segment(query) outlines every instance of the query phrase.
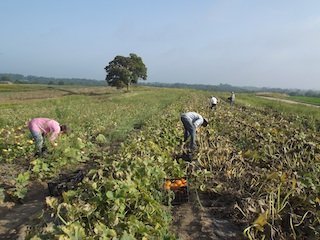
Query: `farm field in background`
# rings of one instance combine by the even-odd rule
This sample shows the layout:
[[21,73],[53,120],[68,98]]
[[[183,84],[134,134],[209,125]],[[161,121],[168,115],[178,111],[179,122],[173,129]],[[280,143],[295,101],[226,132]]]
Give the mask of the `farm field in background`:
[[[55,176],[63,169],[73,168],[77,165],[94,162],[94,166],[77,189],[66,192],[62,198],[47,197],[46,202],[53,218],[38,221],[29,232],[29,237],[48,239],[60,237],[64,239],[81,238],[96,239],[103,235],[108,239],[175,239],[178,233],[171,230],[172,219],[170,201],[164,196],[162,186],[165,178],[183,178],[187,172],[191,191],[208,196],[212,204],[228,204],[224,211],[214,214],[231,221],[242,228],[241,239],[318,239],[320,232],[320,162],[319,109],[315,110],[311,107],[299,107],[288,104],[280,104],[248,94],[236,94],[236,106],[231,107],[224,101],[230,93],[216,93],[192,90],[138,87],[127,93],[105,87],[94,88],[61,87],[57,89],[37,89],[30,91],[31,95],[23,95],[15,91],[0,100],[0,149],[1,153],[0,166],[7,171],[1,173],[1,196],[10,195],[11,199],[23,199],[28,189],[28,182],[38,179],[44,181]],[[33,147],[25,122],[36,116],[52,117],[71,126],[72,133],[59,139],[58,147],[45,158],[33,159]],[[183,151],[181,144],[183,130],[178,114],[187,111],[196,111],[210,119],[210,125],[198,133],[199,148],[191,164],[178,157]],[[222,99],[214,113],[208,107],[208,99],[212,94]],[[43,91],[51,92],[47,98]]]
[[[273,100],[266,99],[259,97],[261,95],[252,94],[240,93],[242,94],[237,94],[238,98],[238,103],[239,103],[245,106],[269,109],[273,111],[277,111],[287,114],[285,115],[297,116],[301,117],[305,119],[308,119],[307,122],[312,125],[316,127],[317,126],[319,127],[320,112],[317,106],[311,107],[313,106],[307,106],[300,104],[295,104]],[[274,98],[285,99],[284,97],[280,97],[281,95],[277,94],[271,96]]]
[[259,96],[271,97],[277,99],[282,99],[299,102],[301,103],[305,103],[317,106],[320,106],[320,97],[316,97],[300,96],[291,96],[287,94],[277,93],[270,93],[266,92],[264,93],[261,92],[256,94],[256,95]]
[[320,98],[314,97],[297,96],[296,96],[290,96],[289,99],[290,99],[301,102],[306,103],[313,104],[319,106],[320,106]]

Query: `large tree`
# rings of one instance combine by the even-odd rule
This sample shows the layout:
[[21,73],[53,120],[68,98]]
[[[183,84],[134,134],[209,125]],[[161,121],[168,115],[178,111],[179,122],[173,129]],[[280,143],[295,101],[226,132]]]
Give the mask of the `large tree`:
[[137,83],[139,79],[147,80],[147,69],[141,58],[135,54],[131,53],[128,57],[120,56],[116,56],[109,64],[105,69],[107,73],[106,80],[110,86],[115,86],[119,88],[127,87],[127,90],[129,90],[131,84]]

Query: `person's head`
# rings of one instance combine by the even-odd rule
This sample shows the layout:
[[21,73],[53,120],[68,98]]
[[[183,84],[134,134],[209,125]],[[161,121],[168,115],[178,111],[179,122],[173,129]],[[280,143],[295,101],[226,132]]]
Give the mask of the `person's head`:
[[209,124],[207,123],[209,123],[207,118],[203,118],[203,122],[202,126],[205,127]]
[[65,125],[60,125],[60,129],[61,133],[65,133],[64,134],[68,133],[68,129],[69,130],[67,126]]

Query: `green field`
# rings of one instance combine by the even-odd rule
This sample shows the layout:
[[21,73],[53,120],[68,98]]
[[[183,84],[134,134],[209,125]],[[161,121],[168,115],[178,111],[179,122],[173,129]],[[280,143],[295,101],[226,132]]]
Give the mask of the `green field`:
[[314,97],[298,96],[291,96],[288,98],[299,102],[311,104],[315,105],[320,106],[320,98],[318,97]]
[[[271,109],[269,110],[280,112],[289,116],[289,115],[293,118],[302,117],[304,118],[300,120],[306,119],[305,124],[315,129],[319,129],[320,113],[319,108],[310,106],[304,106],[306,105],[288,103],[279,101],[264,99],[259,97],[254,94],[246,94],[238,94],[239,98],[238,97],[238,102],[243,105],[246,106],[258,108]],[[273,95],[272,97],[276,98],[285,99],[292,99],[285,97],[280,97],[280,95]]]
[[[1,170],[0,203],[22,201],[28,193],[28,184],[34,181],[47,181],[83,165],[91,169],[78,188],[64,193],[62,198],[46,197],[47,214],[53,216],[41,218],[29,228],[27,238],[44,239],[178,239],[178,232],[172,228],[173,219],[171,202],[173,197],[173,191],[165,192],[163,188],[164,179],[188,177],[189,190],[197,196],[191,204],[201,209],[209,209],[201,205],[204,196],[216,210],[209,213],[230,221],[241,229],[237,239],[318,239],[320,232],[320,161],[319,110],[308,106],[303,107],[285,103],[278,103],[249,94],[237,94],[235,106],[231,106],[225,101],[229,93],[213,92],[185,89],[174,89],[143,87],[136,87],[127,92],[107,87],[88,87],[65,86],[57,88],[34,87],[27,92],[23,91],[28,86],[12,87],[10,94],[0,96],[0,158]],[[25,124],[33,117],[50,117],[70,126],[72,131],[69,135],[60,137],[56,147],[44,158],[33,158],[34,147]],[[198,149],[191,163],[183,161],[181,154],[184,150],[182,145],[183,129],[179,115],[186,111],[196,111],[209,119],[209,126],[198,133]],[[216,112],[209,109],[209,98],[213,94],[220,99]]]
[[255,95],[259,96],[270,97],[274,98],[275,99],[281,99],[288,100],[300,103],[304,103],[313,105],[318,106],[320,106],[320,98],[318,97],[297,96],[291,96],[286,94],[278,93],[272,93],[266,92],[268,93],[256,93]]

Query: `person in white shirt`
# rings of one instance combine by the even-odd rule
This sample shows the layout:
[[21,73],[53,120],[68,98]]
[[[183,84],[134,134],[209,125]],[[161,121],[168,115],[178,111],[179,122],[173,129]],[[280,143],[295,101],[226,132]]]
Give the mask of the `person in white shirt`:
[[196,130],[201,126],[202,126],[206,127],[208,124],[208,120],[205,118],[204,118],[199,114],[195,112],[187,112],[181,114],[181,120],[183,124],[184,128],[184,142],[186,142],[191,135],[190,148],[192,151],[196,149],[197,145],[196,144]]
[[210,108],[213,110],[216,108],[217,104],[218,101],[216,97],[212,96],[210,100]]
[[227,99],[231,102],[230,103],[231,106],[234,105],[235,101],[235,93],[233,92],[231,92],[231,96]]

